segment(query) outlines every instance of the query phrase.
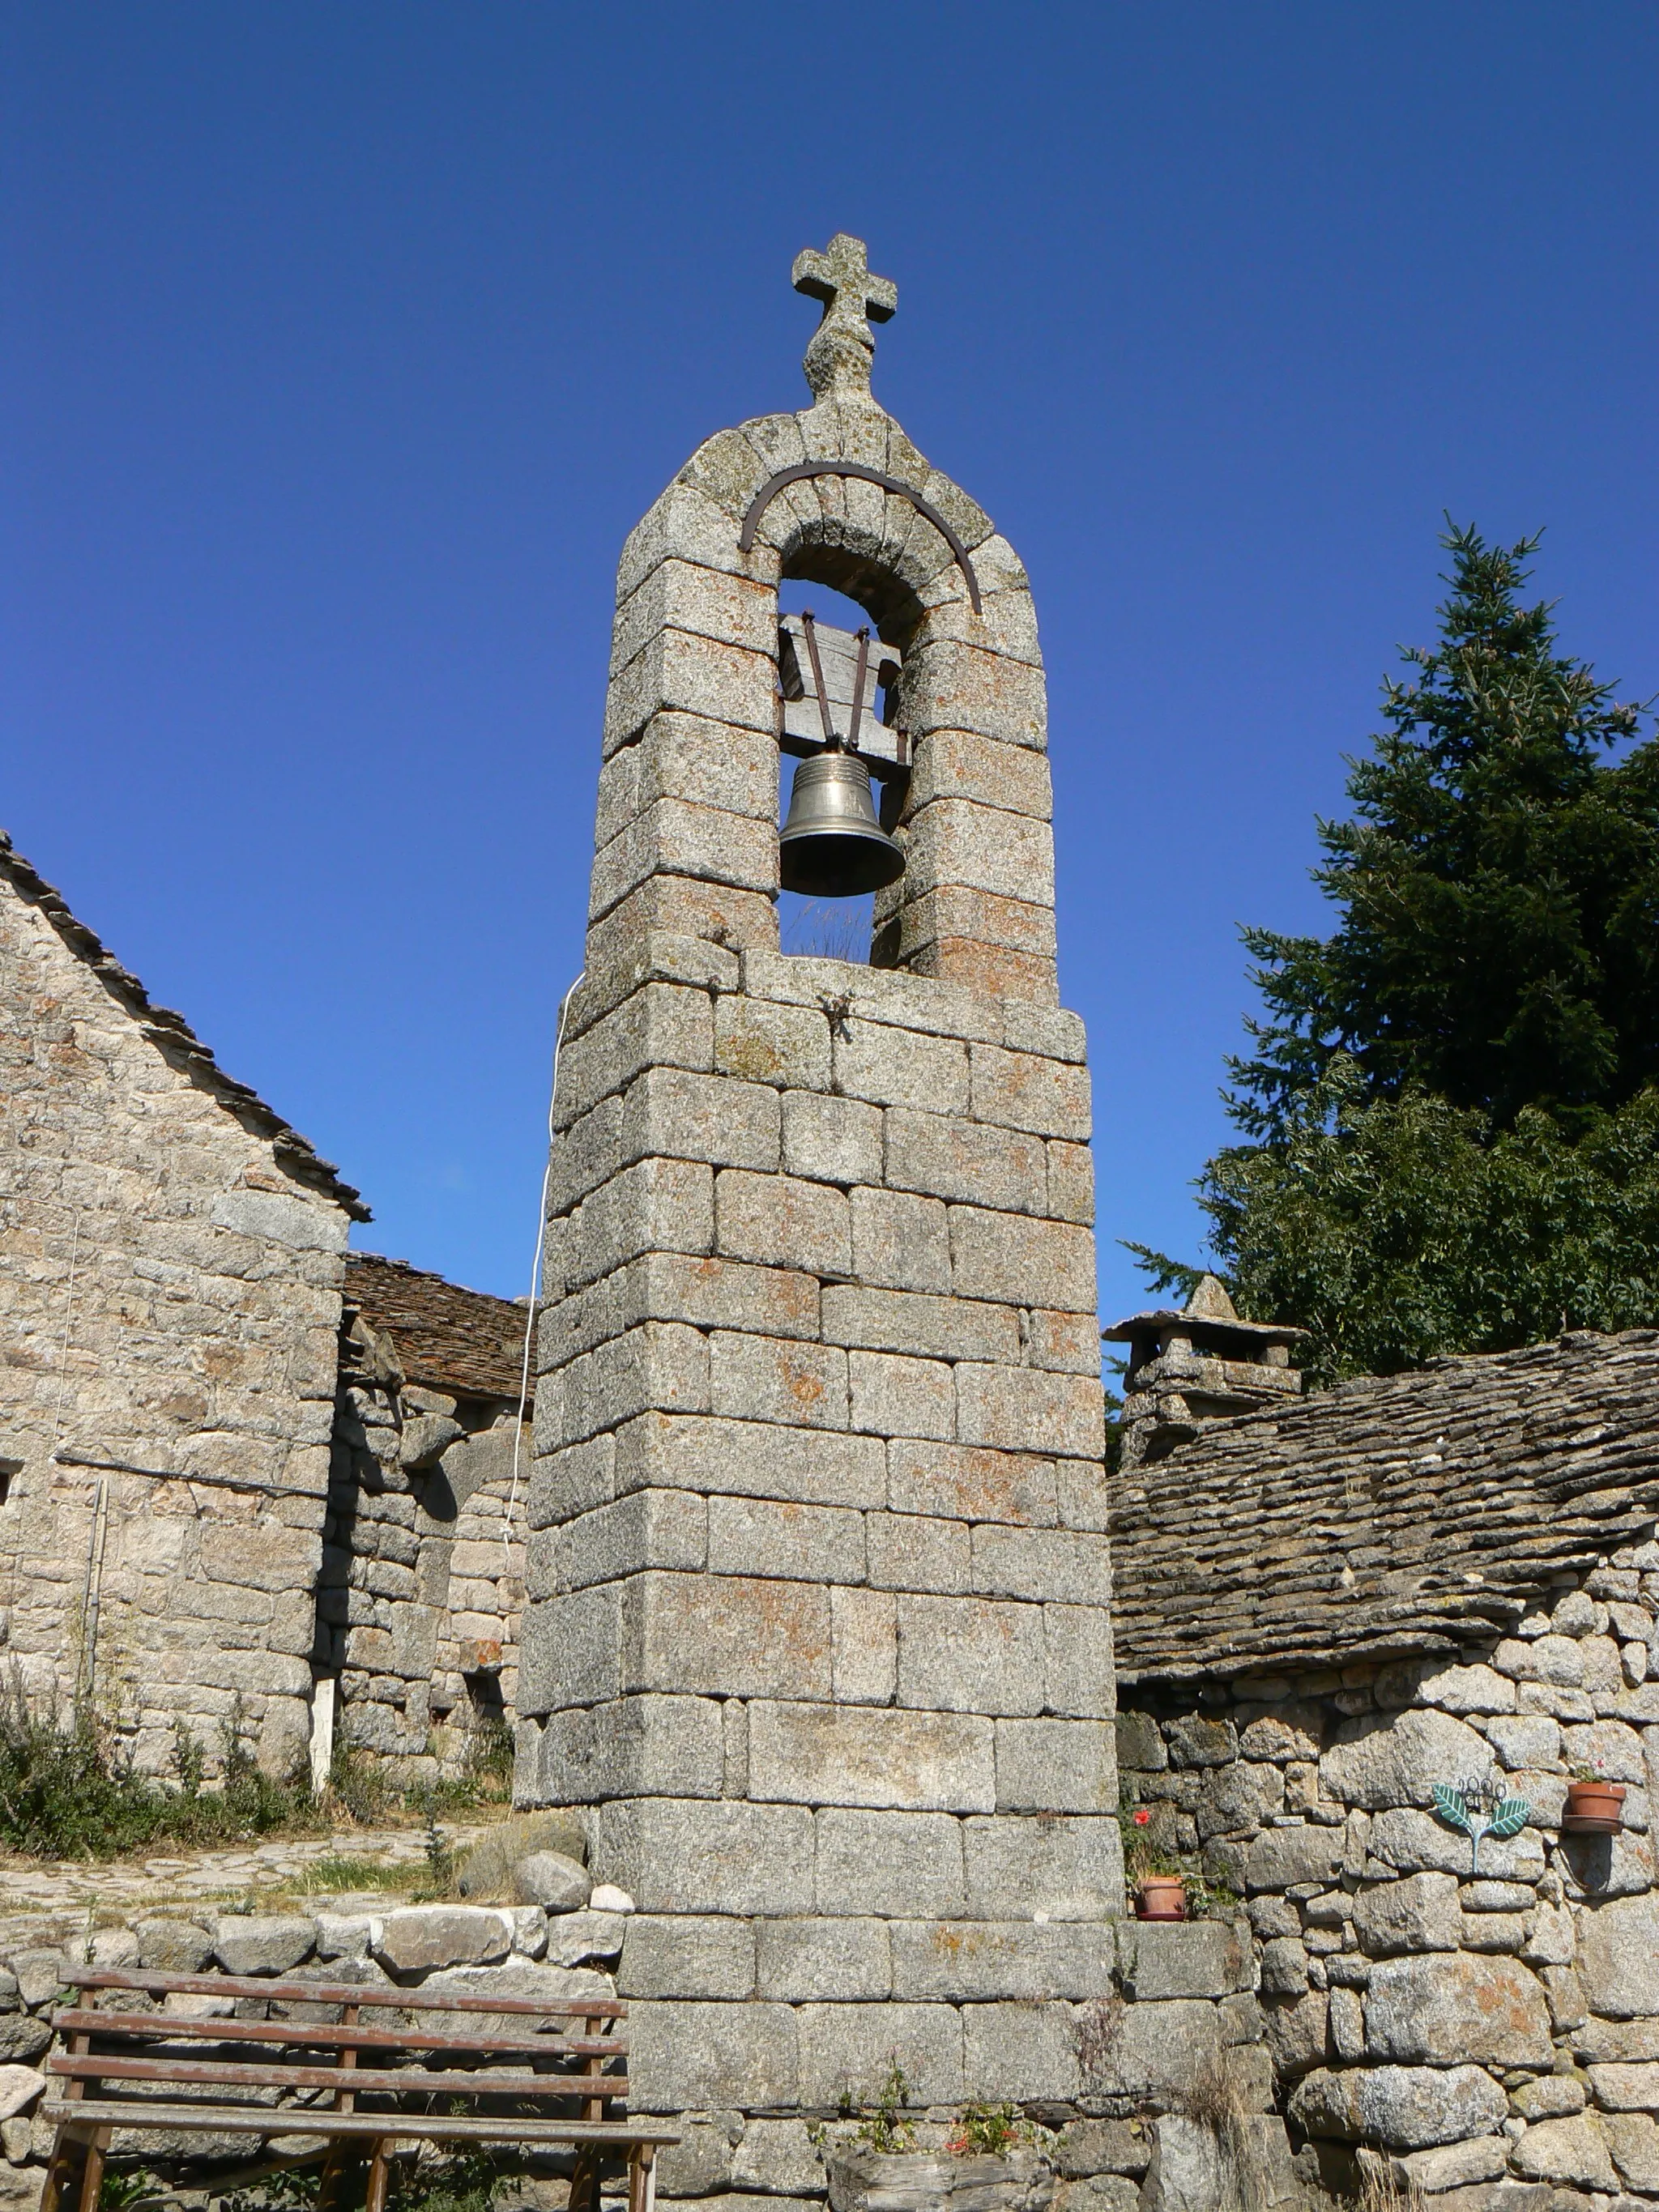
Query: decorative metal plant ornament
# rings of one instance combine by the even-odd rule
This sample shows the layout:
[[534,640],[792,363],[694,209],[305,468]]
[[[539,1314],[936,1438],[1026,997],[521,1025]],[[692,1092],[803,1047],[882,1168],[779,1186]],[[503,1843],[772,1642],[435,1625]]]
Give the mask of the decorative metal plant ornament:
[[1436,1784],[1432,1791],[1437,1815],[1448,1825],[1469,1834],[1472,1844],[1471,1875],[1479,1874],[1479,1850],[1481,1839],[1487,1835],[1503,1841],[1518,1833],[1527,1824],[1533,1810],[1528,1799],[1504,1795],[1503,1785],[1495,1778],[1469,1780],[1460,1786]]

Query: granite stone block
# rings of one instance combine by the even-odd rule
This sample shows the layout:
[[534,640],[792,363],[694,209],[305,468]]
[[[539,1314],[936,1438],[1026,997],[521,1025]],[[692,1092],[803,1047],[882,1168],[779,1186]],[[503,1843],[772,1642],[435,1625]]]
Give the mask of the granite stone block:
[[712,1699],[662,1694],[647,1697],[633,1695],[604,1704],[550,1711],[537,1750],[534,1787],[537,1802],[550,1804],[581,1804],[637,1795],[717,1799],[723,1788],[723,1747],[720,1705]]
[[759,2002],[712,2002],[666,1999],[636,2001],[630,2008],[629,2027],[630,2053],[630,2112],[672,2113],[736,2107],[762,2111],[793,2106],[802,2093],[797,2060],[797,2014],[787,2006]]
[[940,799],[963,799],[1043,820],[1051,818],[1052,794],[1048,760],[1044,752],[1015,748],[978,733],[942,728],[931,732],[917,747],[912,780],[912,801],[918,808]]
[[822,1297],[822,1334],[824,1340],[858,1348],[952,1360],[964,1358],[1015,1365],[1021,1357],[1017,1316],[1006,1305],[850,1285],[826,1286]]
[[767,655],[776,652],[775,600],[773,593],[760,582],[680,558],[671,556],[653,568],[633,591],[619,600],[614,622],[611,672],[613,676],[627,666],[659,630],[674,629]]
[[994,895],[1052,907],[1054,901],[1054,840],[1048,820],[961,798],[944,797],[919,801],[913,793],[908,818],[907,886],[919,896],[941,884],[974,888]]
[[890,1353],[854,1350],[848,1356],[851,1399],[850,1427],[889,1438],[898,1436],[949,1440],[954,1432],[956,1404],[951,1370],[947,1364]]
[[757,1916],[809,1913],[813,1908],[814,1815],[800,1806],[644,1796],[611,1802],[597,1808],[591,1870],[628,1891],[642,1913]]
[[710,1410],[722,1417],[843,1431],[848,1426],[848,1354],[840,1348],[752,1334],[717,1332],[709,1339]]
[[898,1694],[901,1704],[926,1710],[1012,1716],[1040,1714],[1043,1702],[1043,1630],[1041,1607],[977,1599],[905,1595],[898,1601]]
[[581,1034],[567,1037],[561,1049],[560,1085],[563,1099],[584,1108],[610,1094],[622,1092],[644,1071],[656,1066],[708,1071],[713,1064],[713,1018],[707,993],[669,983],[653,982],[643,986]]
[[624,1688],[722,1696],[827,1699],[832,1695],[830,1591],[820,1583],[653,1571],[633,1577],[623,1589]]
[[897,1650],[896,1600],[890,1592],[877,1589],[833,1587],[830,1593],[832,1622],[834,1695],[838,1702],[853,1705],[889,1705],[896,1695]]
[[979,1716],[828,1704],[757,1702],[750,1706],[749,1792],[755,1800],[927,1811],[988,1812],[996,1802],[993,1723]]
[[976,1042],[969,1048],[971,1071],[971,1110],[975,1120],[1085,1145],[1091,1133],[1090,1087],[1086,1068],[1071,1063]]
[[[775,738],[764,732],[737,729],[693,715],[670,711],[653,718],[635,743],[606,760],[600,775],[595,849],[603,851],[620,832],[661,799],[690,799],[702,805],[770,823],[776,818],[778,754]],[[727,988],[736,988],[736,975]]]
[[614,1481],[622,1494],[647,1484],[827,1504],[881,1506],[887,1489],[886,1451],[880,1439],[750,1419],[647,1415],[626,1425],[617,1438]]
[[889,1496],[895,1512],[952,1517],[965,1521],[1003,1522],[1018,1526],[1054,1527],[1059,1517],[1056,1472],[1053,1460],[1030,1454],[895,1439],[889,1448]]
[[855,2105],[874,2105],[891,2066],[895,2051],[902,2052],[914,2102],[919,2105],[958,2104],[963,2094],[962,2032],[959,2014],[949,2005],[886,2004],[807,2004],[797,2012],[800,2058],[799,2092],[802,2105],[833,2111],[848,2094]]
[[712,1573],[728,1575],[763,1576],[839,1583],[862,1583],[866,1577],[865,1516],[850,1509],[718,1496],[708,1502],[708,1563]]
[[866,1520],[869,1578],[872,1585],[883,1589],[958,1595],[969,1592],[971,1573],[970,1531],[959,1522],[925,1518],[918,1516],[872,1514]]
[[757,1930],[758,1991],[763,1997],[788,2002],[879,2001],[892,1995],[893,1979],[886,1920],[842,1916],[835,1917],[773,1918],[759,1923]]
[[1069,1224],[990,1212],[980,1206],[953,1206],[950,1210],[952,1287],[959,1297],[1000,1299],[1018,1305],[1084,1311],[1092,1307],[1096,1290],[1093,1238],[1090,1231]]
[[713,1042],[714,1066],[722,1073],[805,1094],[826,1092],[830,1079],[830,1031],[823,1012],[779,1005],[736,994],[724,994],[715,1002]]
[[782,1165],[787,1174],[847,1187],[880,1184],[883,1174],[883,1117],[881,1109],[851,1099],[818,1095],[813,1091],[789,1090],[782,1096]]
[[680,712],[757,731],[769,731],[775,726],[775,665],[769,654],[726,645],[677,629],[659,629],[609,683],[605,714],[603,746],[605,757],[635,739],[653,717],[665,712]]
[[1048,1160],[1043,1140],[1022,1132],[988,1127],[946,1114],[892,1106],[885,1115],[886,1181],[890,1188],[1017,1214],[1042,1215],[1048,1207]]
[[1098,1460],[1103,1449],[1103,1399],[1098,1382],[1092,1378],[963,1362],[957,1365],[957,1436],[961,1442],[1005,1450],[1057,1454],[1079,1459]]
[[906,1194],[860,1188],[851,1194],[854,1272],[861,1285],[901,1291],[946,1293],[951,1290],[951,1267],[946,1208],[941,1201]]
[[[917,1107],[938,1112],[965,1113],[969,1107],[969,1048],[955,1037],[933,1036],[851,1017],[835,1033],[833,1046],[834,1083],[842,1095],[878,1105]],[[1071,1128],[1056,1133],[1076,1134]]]
[[1084,1718],[1112,1718],[1115,1703],[1110,1614],[1104,1607],[1048,1605],[1044,1607],[1045,1659],[1045,1702],[1048,1711],[1058,1715]]
[[756,1942],[754,1924],[745,1919],[703,1915],[661,1915],[638,1913],[628,1917],[617,1982],[618,1993],[628,1998],[746,1999],[756,1994]]
[[583,1589],[650,1567],[701,1569],[708,1561],[707,1504],[695,1493],[654,1490],[643,1491],[572,1519],[560,1530],[556,1574],[558,1594]]
[[985,1595],[1024,1597],[1066,1605],[1109,1606],[1112,1593],[1109,1552],[1106,1537],[1054,1529],[1014,1528],[993,1524],[975,1528],[973,1533],[973,1572],[975,1590]]
[[954,1917],[964,1911],[965,1899],[963,1823],[949,1814],[825,1808],[817,1813],[816,1910],[826,1914],[863,1913],[907,1918]]
[[964,2005],[961,2013],[963,2042],[963,2095],[985,2100],[1000,2099],[1021,2102],[1044,2098],[1069,2099],[1083,2090],[1073,2008],[1066,2004],[1024,2002]]
[[1043,1911],[1052,1921],[1096,1920],[1120,1916],[1123,1902],[1121,1842],[1115,1819],[1079,1816],[997,1816],[967,1820],[963,1826],[964,1867],[969,1912],[988,1918],[1005,1918]]
[[832,1186],[786,1176],[729,1170],[718,1176],[715,1191],[718,1245],[721,1253],[769,1267],[805,1269],[818,1275],[847,1276],[852,1267],[851,1223],[847,1196]]
[[1048,1210],[1051,1217],[1091,1228],[1095,1220],[1093,1158],[1086,1145],[1053,1139],[1047,1144],[1048,1168]]
[[1117,1809],[1117,1783],[1114,1736],[1109,1722],[1096,1720],[1000,1719],[996,1723],[996,1811],[1012,1813],[1112,1814]]
[[771,823],[678,799],[662,799],[634,818],[595,857],[591,882],[589,920],[599,923],[638,890],[665,876],[678,876],[770,896],[776,884],[777,847]]
[[893,1992],[902,1999],[951,2002],[1084,2000],[1099,1996],[1109,1989],[1115,1958],[1115,1931],[1111,1922],[1034,1923],[1025,1920],[894,1921],[891,1924]]
[[778,1168],[781,1152],[781,1112],[778,1092],[769,1086],[673,1068],[649,1068],[628,1088],[617,1144],[621,1164],[661,1156],[771,1172]]

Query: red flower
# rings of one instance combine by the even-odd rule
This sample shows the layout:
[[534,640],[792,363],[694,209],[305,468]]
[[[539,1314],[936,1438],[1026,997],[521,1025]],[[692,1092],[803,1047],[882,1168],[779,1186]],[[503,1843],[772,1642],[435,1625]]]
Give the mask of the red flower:
[[1149,1824],[1152,1817],[1149,1809],[1143,1808],[1135,1809],[1133,1814],[1133,1820],[1135,1825],[1143,1826]]

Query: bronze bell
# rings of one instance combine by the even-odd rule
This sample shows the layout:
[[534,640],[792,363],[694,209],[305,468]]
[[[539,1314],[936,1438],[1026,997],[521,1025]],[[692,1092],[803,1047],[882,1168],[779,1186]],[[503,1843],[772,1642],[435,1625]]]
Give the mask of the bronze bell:
[[802,762],[795,775],[787,817],[780,836],[780,878],[783,889],[816,897],[844,897],[870,892],[896,881],[905,866],[902,849],[881,829],[873,804],[869,769],[854,752],[830,749]]

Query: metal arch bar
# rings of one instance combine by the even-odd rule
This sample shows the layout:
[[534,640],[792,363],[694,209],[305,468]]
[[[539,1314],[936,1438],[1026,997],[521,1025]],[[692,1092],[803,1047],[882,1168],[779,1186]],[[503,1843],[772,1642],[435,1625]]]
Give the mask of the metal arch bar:
[[739,538],[739,550],[746,555],[751,549],[761,519],[776,493],[792,483],[826,474],[854,477],[876,484],[886,491],[906,499],[945,539],[967,583],[971,606],[975,616],[983,612],[976,575],[965,544],[939,510],[920,493],[902,481],[865,465],[842,461],[817,461],[790,465],[773,475],[760,489],[746,513]]

